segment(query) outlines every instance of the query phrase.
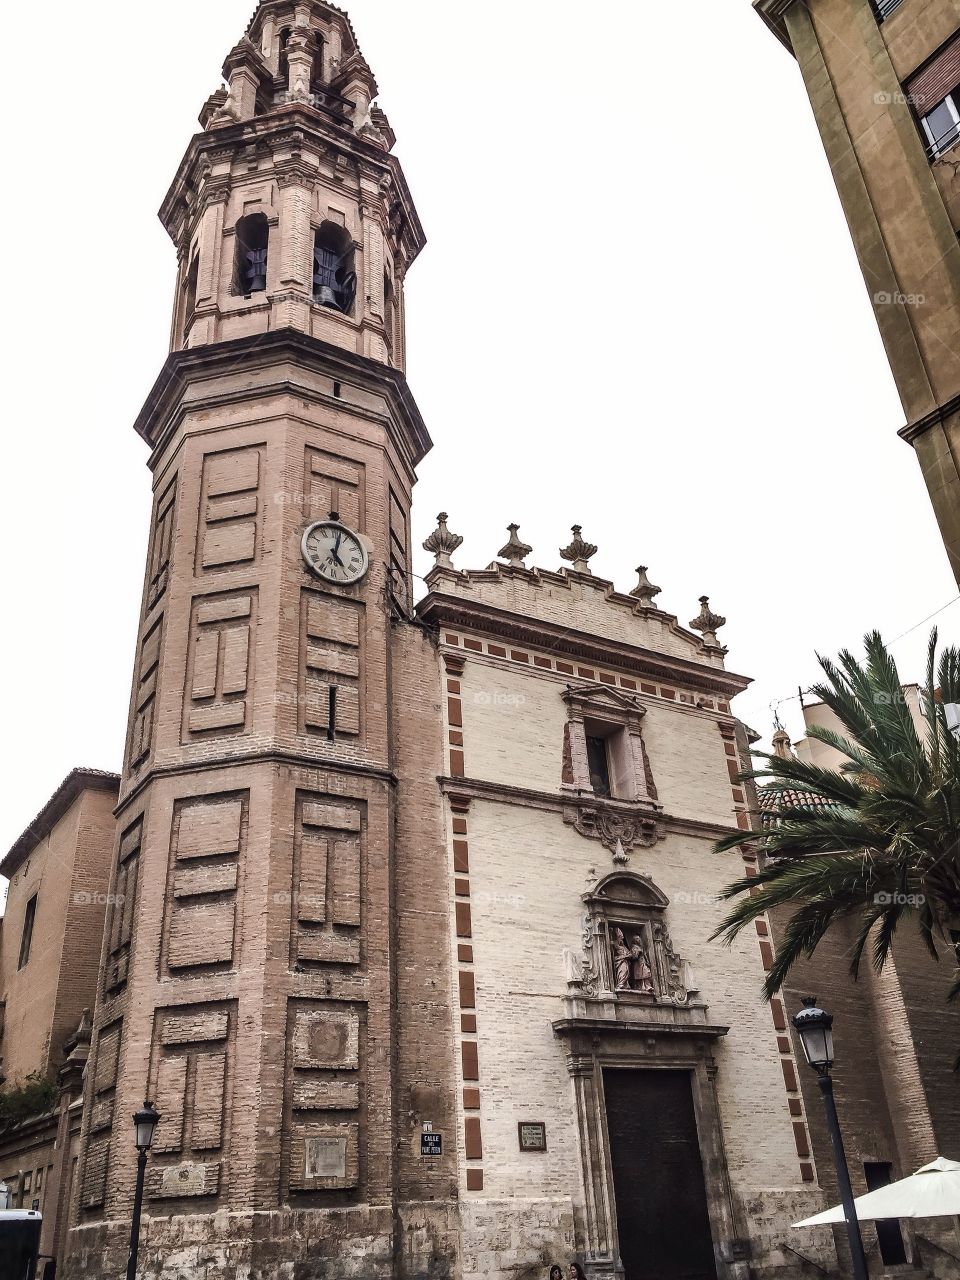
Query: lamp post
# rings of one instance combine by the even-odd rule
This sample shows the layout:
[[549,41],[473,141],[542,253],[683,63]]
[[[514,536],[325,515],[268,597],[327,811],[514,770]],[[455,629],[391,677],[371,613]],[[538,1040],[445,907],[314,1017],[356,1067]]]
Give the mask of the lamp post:
[[834,1064],[833,1017],[818,1006],[815,996],[803,999],[804,1007],[793,1019],[807,1062],[817,1073],[819,1086],[824,1099],[852,1260],[854,1280],[869,1280],[868,1272],[835,1102],[830,1070]]
[[137,1179],[130,1239],[130,1249],[126,1276],[128,1280],[136,1280],[138,1248],[147,1154],[152,1144],[156,1127],[160,1119],[160,1115],[149,1101],[145,1101],[143,1108],[136,1112],[133,1118],[135,1129],[135,1142],[138,1153]]

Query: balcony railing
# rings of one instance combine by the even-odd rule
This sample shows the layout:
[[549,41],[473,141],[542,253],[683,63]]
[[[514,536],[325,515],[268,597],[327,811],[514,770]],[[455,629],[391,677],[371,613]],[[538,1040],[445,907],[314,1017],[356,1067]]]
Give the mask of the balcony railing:
[[873,6],[875,10],[879,21],[883,21],[893,13],[903,2],[903,0],[872,0]]
[[928,142],[927,153],[929,159],[934,160],[955,146],[960,140],[960,124],[954,124],[944,135],[932,142]]

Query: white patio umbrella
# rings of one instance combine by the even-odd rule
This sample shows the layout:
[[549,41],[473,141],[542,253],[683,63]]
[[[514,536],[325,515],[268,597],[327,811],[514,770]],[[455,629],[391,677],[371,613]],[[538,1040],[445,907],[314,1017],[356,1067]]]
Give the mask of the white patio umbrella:
[[[941,1217],[953,1217],[960,1242],[960,1163],[940,1157],[911,1176],[855,1199],[855,1207],[858,1219],[862,1221],[874,1221],[888,1219],[917,1219]],[[843,1206],[838,1206],[795,1224],[797,1228],[823,1225],[843,1224],[845,1220]]]

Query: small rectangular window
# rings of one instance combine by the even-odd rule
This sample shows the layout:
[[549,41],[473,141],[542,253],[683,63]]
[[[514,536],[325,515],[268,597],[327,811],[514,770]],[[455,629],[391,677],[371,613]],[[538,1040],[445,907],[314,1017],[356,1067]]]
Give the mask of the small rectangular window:
[[25,912],[19,956],[18,969],[22,969],[28,962],[30,953],[37,906],[37,894],[28,901]]
[[591,786],[596,795],[607,797],[611,796],[611,788],[609,758],[606,738],[589,736],[586,739],[588,764]]
[[337,726],[337,686],[331,685],[329,688],[329,705],[327,739],[332,742],[336,740]]

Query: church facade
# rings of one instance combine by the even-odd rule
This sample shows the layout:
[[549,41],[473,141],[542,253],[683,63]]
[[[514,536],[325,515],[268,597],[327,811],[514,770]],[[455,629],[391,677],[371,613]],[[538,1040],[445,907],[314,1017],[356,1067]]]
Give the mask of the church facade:
[[755,797],[737,778],[749,761],[749,736],[730,705],[749,682],[729,669],[708,598],[688,626],[660,608],[647,571],[623,590],[590,571],[595,549],[575,526],[560,569],[537,569],[516,525],[491,566],[463,570],[446,514],[425,544],[435,557],[424,598],[414,604],[410,514],[416,470],[432,443],[405,378],[404,283],[425,239],[369,69],[346,14],[323,0],[264,0],[223,68],[229,88],[212,95],[161,210],[180,264],[170,354],[135,425],[149,450],[154,500],[110,888],[63,1272],[70,1280],[124,1272],[136,1172],[130,1118],[147,1096],[162,1115],[148,1167],[138,1275],[154,1280],[522,1278],[576,1261],[591,1280],[788,1280],[816,1269],[839,1275],[834,1236],[790,1227],[824,1206],[816,1158],[785,1004],[758,998],[773,946],[768,923],[730,948],[709,941],[724,912],[716,896],[736,871],[712,846],[732,829],[747,829]]

